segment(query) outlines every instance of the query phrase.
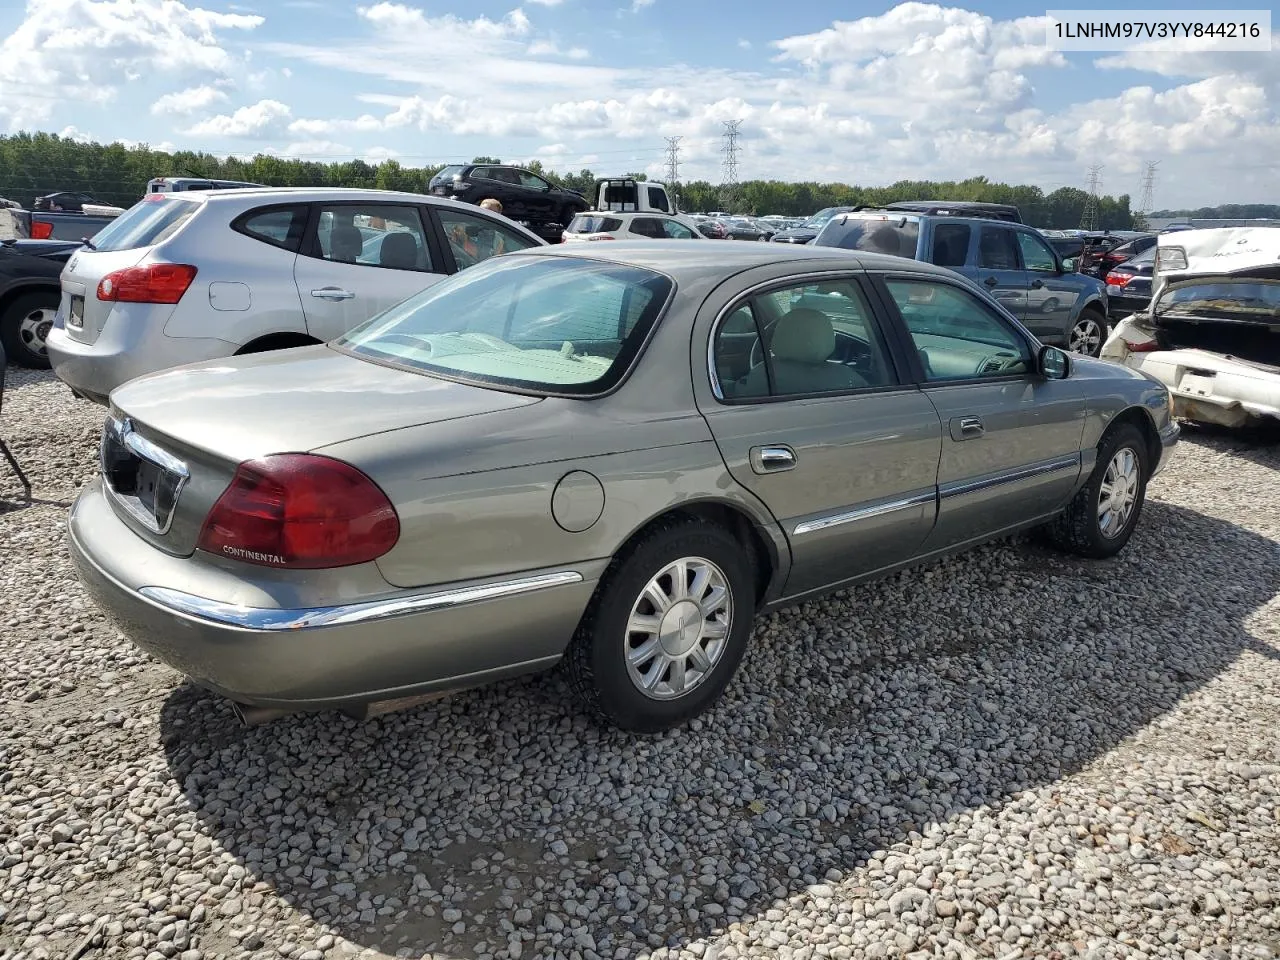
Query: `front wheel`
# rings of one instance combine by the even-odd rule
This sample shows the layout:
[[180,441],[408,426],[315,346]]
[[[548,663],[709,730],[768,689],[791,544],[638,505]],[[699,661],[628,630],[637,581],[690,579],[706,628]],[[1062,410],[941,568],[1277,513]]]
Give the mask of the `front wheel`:
[[1101,311],[1089,306],[1082,311],[1070,331],[1068,337],[1068,348],[1072,352],[1098,358],[1107,333],[1107,322]]
[[1127,422],[1111,430],[1103,439],[1098,448],[1096,464],[1088,482],[1076,495],[1062,516],[1045,528],[1050,541],[1060,549],[1093,559],[1102,559],[1116,555],[1125,547],[1135,528],[1142,510],[1150,470],[1148,449],[1143,433]]
[[53,320],[59,305],[59,294],[52,292],[38,292],[17,297],[0,316],[0,340],[8,357],[12,362],[29,368],[46,369],[50,367],[46,344],[46,340],[53,325]]
[[617,727],[631,732],[653,733],[681,725],[708,709],[722,694],[735,673],[747,647],[756,603],[751,555],[732,535],[716,525],[696,520],[657,527],[611,564],[571,643],[566,659],[571,683],[588,708]]

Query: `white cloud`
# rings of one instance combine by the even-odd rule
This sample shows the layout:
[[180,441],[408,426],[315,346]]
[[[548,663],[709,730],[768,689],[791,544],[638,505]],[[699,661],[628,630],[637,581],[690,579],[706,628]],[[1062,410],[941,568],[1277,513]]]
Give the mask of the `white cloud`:
[[196,137],[219,137],[253,139],[270,139],[278,136],[288,129],[291,110],[289,106],[276,100],[264,99],[252,105],[239,108],[230,115],[217,115],[201,121],[184,131],[186,135]]
[[654,0],[632,0],[631,7],[631,12],[636,13],[653,5]]
[[207,84],[189,88],[162,96],[151,105],[150,112],[157,115],[166,114],[188,115],[208,108],[216,103],[227,102],[228,96],[224,90]]
[[745,50],[751,50],[753,45],[751,41],[744,38],[739,39],[737,44],[740,49]]
[[179,77],[227,77],[236,73],[236,58],[223,45],[222,34],[254,30],[264,22],[261,16],[217,12],[189,5],[179,0],[28,0],[25,18],[0,46],[0,118],[7,118],[12,129],[45,121],[53,115],[59,101],[49,93],[73,102],[106,104],[116,97],[119,79],[167,74]]
[[546,56],[565,57],[576,60],[589,59],[590,51],[582,47],[572,47],[563,51],[555,41],[540,39],[530,43],[525,51],[531,56]]
[[527,1],[537,5],[549,7],[559,6],[564,0],[529,0]]

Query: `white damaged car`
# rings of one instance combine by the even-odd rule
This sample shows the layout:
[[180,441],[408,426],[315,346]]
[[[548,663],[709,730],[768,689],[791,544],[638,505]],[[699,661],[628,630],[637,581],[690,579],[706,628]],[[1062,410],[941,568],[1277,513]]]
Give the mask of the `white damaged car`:
[[1154,376],[1171,390],[1175,417],[1239,428],[1266,419],[1280,420],[1280,227],[1246,227],[1179,231],[1159,236],[1152,299],[1146,310],[1118,322],[1101,350],[1102,358],[1120,362]]

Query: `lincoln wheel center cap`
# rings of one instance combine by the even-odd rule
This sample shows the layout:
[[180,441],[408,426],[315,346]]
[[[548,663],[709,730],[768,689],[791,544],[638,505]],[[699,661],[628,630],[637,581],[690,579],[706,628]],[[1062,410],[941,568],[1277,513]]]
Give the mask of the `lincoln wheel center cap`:
[[704,619],[701,608],[694,601],[682,600],[672,605],[663,616],[659,633],[659,642],[664,652],[670,657],[681,657],[689,653],[701,637]]

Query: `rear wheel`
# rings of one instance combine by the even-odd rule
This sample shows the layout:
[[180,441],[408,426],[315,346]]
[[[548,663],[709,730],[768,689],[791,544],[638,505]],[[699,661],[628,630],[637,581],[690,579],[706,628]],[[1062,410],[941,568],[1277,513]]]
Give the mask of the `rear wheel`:
[[60,300],[58,292],[48,291],[27,294],[17,297],[0,316],[0,340],[9,359],[15,363],[30,368],[50,368],[46,344]]
[[1148,446],[1142,432],[1131,424],[1124,423],[1114,428],[1105,435],[1098,448],[1095,468],[1089,480],[1077,494],[1062,516],[1044,529],[1050,541],[1061,549],[1087,558],[1101,559],[1117,555],[1128,542],[1141,514],[1150,470]]
[[747,647],[755,606],[751,555],[732,535],[714,524],[695,520],[656,527],[611,564],[566,653],[570,681],[589,709],[619,728],[648,734],[681,725],[709,708],[721,695],[735,673]]
[[1094,357],[1099,356],[1107,333],[1107,322],[1101,311],[1091,306],[1082,310],[1068,337],[1068,347],[1071,352]]

